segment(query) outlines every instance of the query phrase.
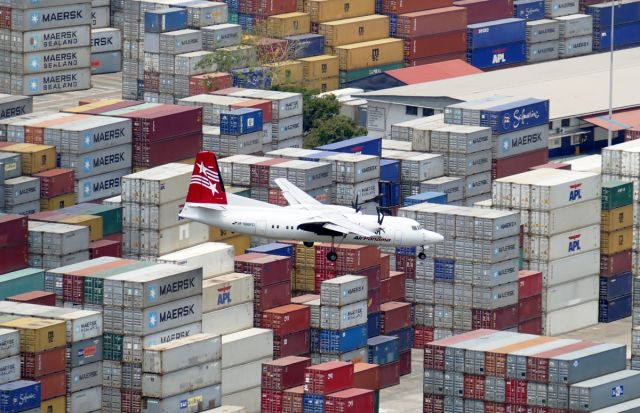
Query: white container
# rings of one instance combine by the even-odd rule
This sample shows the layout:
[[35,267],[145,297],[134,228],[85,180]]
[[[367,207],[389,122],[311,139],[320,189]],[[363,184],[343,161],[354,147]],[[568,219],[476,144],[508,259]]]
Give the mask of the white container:
[[110,6],[104,7],[93,7],[91,13],[91,24],[93,29],[108,28],[111,22],[110,15]]
[[68,392],[75,392],[102,385],[102,361],[88,364],[71,369],[68,374]]
[[[202,316],[201,309],[201,294],[187,298],[178,300],[143,310],[136,310],[128,311],[125,309],[124,319],[125,323],[124,328],[125,334],[139,335],[142,336],[147,335],[181,326],[182,325],[201,321]],[[133,314],[137,317],[140,312],[142,315],[141,322],[133,319],[133,316],[129,317],[129,313]]]
[[588,201],[548,211],[530,211],[529,216],[529,233],[547,236],[564,232],[589,225],[599,224],[601,219],[600,208],[601,203],[599,199]]
[[543,125],[516,131],[504,134],[492,136],[493,144],[493,151],[494,159],[500,159],[525,153],[543,148],[547,148],[548,144],[548,139],[549,129],[547,125]]
[[543,334],[549,336],[553,336],[584,328],[598,323],[598,300],[595,300],[559,310],[543,314]]
[[301,115],[291,116],[291,117],[276,119],[272,119],[272,139],[275,141],[282,141],[293,138],[298,137],[303,135],[303,116]]
[[531,44],[551,41],[559,39],[560,22],[558,20],[544,19],[531,21],[526,21],[526,38],[527,44]]
[[226,23],[228,20],[228,6],[221,2],[200,2],[202,3],[190,4],[187,5],[188,24],[189,27],[200,28],[217,24]]
[[91,33],[89,24],[80,26],[55,28],[25,32],[15,31],[10,31],[10,39],[6,39],[11,43],[6,45],[4,51],[9,49],[15,53],[23,53],[74,47],[82,47],[89,46]]
[[102,406],[102,386],[95,387],[72,393],[67,397],[67,411],[71,413],[87,413],[101,410]]
[[[260,90],[250,90],[248,91],[243,91],[231,94],[231,96],[238,96],[254,98],[272,100],[273,117],[274,121],[295,116],[302,116],[303,104],[302,94],[298,93],[285,92]],[[241,96],[245,94],[248,96]]]
[[351,154],[341,153],[323,158],[323,161],[332,162],[332,176],[334,181],[342,183],[353,183],[365,181],[373,179],[378,179],[380,174],[380,158],[371,155]]
[[91,53],[97,53],[122,50],[122,34],[120,30],[115,28],[102,28],[91,30]]
[[556,19],[559,23],[559,30],[560,38],[563,39],[580,36],[591,35],[593,31],[593,18],[591,15],[583,14],[572,14],[574,15],[563,16]]
[[193,166],[185,164],[179,164],[171,163],[132,174],[123,178],[122,198],[123,202],[133,202],[160,205],[173,201],[185,198],[187,193],[190,178],[193,170]]
[[179,200],[171,201],[160,205],[150,204],[125,204],[125,210],[131,209],[134,227],[147,230],[159,231],[189,222],[183,218],[178,217],[185,203],[184,198]]
[[583,36],[570,38],[560,41],[559,46],[559,54],[560,58],[565,58],[589,54],[592,52],[593,43],[593,39],[591,35]]
[[202,67],[197,67],[199,63],[205,59],[213,57],[213,52],[201,51],[195,51],[181,54],[175,56],[175,74],[180,75],[189,76],[202,74],[210,72],[211,68],[204,64]]
[[17,330],[2,328],[0,328],[0,359],[2,359],[13,356],[18,355],[20,351],[19,331]]
[[80,203],[113,196],[118,195],[121,191],[121,178],[131,172],[131,168],[127,168],[104,174],[97,175],[75,181],[76,202]]
[[401,179],[407,181],[418,182],[438,177],[444,175],[444,162],[442,155],[424,153],[406,156],[401,159]]
[[492,287],[473,287],[473,307],[482,309],[491,310],[512,305],[518,303],[518,282],[517,281],[499,285]]
[[491,192],[491,172],[483,172],[478,174],[467,176],[465,180],[465,198],[468,198]]
[[[59,151],[70,154],[80,154],[102,150],[111,148],[115,146],[126,144],[130,145],[132,140],[132,124],[131,120],[112,117],[100,116],[93,116],[90,118],[66,123],[57,128],[47,128],[45,131],[45,144],[56,145]],[[60,142],[56,141],[53,133],[49,134],[47,132],[51,130],[59,130]],[[49,142],[49,137],[53,138]]]
[[330,280],[322,281],[320,295],[321,305],[334,306],[343,306],[368,299],[368,277],[351,275],[344,275]]
[[543,274],[543,285],[546,287],[557,285],[581,278],[598,272],[600,267],[600,250],[592,250],[592,251],[559,260],[551,261],[529,261],[529,264],[524,266],[535,271],[541,271]]
[[84,69],[80,68],[79,69],[59,71],[26,75],[11,75],[11,90],[13,94],[20,94],[30,96],[89,89],[91,86],[91,73],[89,68]]
[[600,248],[600,225],[598,224],[569,231],[547,237],[543,236],[533,235],[529,236],[528,248],[525,247],[524,254],[525,259],[534,260],[556,260],[583,253],[591,250]]
[[191,367],[185,368],[172,372],[161,375],[157,374],[143,373],[142,378],[142,393],[147,397],[159,398],[163,399],[183,393],[220,383],[221,377],[221,369],[219,361],[211,361]]
[[79,69],[90,67],[90,48],[86,46],[82,47],[56,50],[41,51],[32,53],[18,54],[13,54],[11,63],[0,64],[0,69],[15,74],[28,74],[44,72],[53,72],[63,70]]
[[444,157],[444,170],[447,175],[462,176],[468,176],[485,172],[491,170],[492,156],[491,150],[486,150],[469,154],[450,154]]
[[578,13],[580,4],[578,0],[546,0],[545,3],[545,17],[552,18],[574,14]]
[[260,385],[261,379],[262,364],[271,361],[273,357],[267,357],[244,364],[222,369],[222,392],[224,395],[231,394],[250,389]]
[[225,394],[222,399],[222,403],[226,405],[231,404],[237,405],[241,405],[245,407],[247,413],[260,413],[261,389],[258,385],[257,387],[232,394]]
[[378,180],[371,180],[353,184],[336,183],[336,203],[340,205],[351,205],[356,198],[356,196],[360,204],[366,202],[377,196],[379,192]]
[[464,186],[464,178],[456,177],[443,176],[421,182],[420,188],[420,192],[443,192],[447,194],[447,201],[450,202],[461,200],[463,198]]
[[201,29],[203,36],[203,49],[212,51],[224,47],[239,45],[241,41],[242,33],[242,27],[237,24],[231,24],[227,23],[225,24],[215,25],[204,27]]
[[159,49],[163,54],[175,55],[197,51],[201,50],[202,44],[202,33],[198,30],[185,29],[183,30],[174,31],[160,34]]
[[202,411],[202,409],[209,409],[221,404],[221,385],[214,385],[164,399],[147,398],[142,404],[142,413],[174,413],[179,411],[186,413],[196,413]]
[[542,312],[549,312],[576,305],[586,302],[599,299],[599,275],[595,274],[566,283],[549,287],[543,291]]
[[0,384],[7,383],[13,381],[20,380],[21,376],[20,356],[12,356],[0,359]]
[[531,44],[527,46],[527,62],[531,63],[540,62],[558,59],[559,55],[559,41],[555,40],[547,42]]
[[247,413],[247,411],[245,407],[241,406],[236,406],[226,405],[210,410],[208,410],[202,413]]
[[165,344],[177,340],[192,336],[202,332],[202,322],[197,322],[184,325],[158,333],[146,336],[142,338],[142,344],[144,348],[150,347],[161,344]]
[[252,302],[254,297],[254,289],[253,278],[251,274],[231,273],[203,280],[203,311],[207,313],[229,307],[245,303]]
[[250,328],[245,330],[222,336],[222,366],[223,370],[231,367],[245,364],[249,362],[266,358],[272,358],[273,354],[273,331],[269,329],[254,328]]
[[341,330],[367,323],[367,301],[362,301],[340,307],[322,306],[320,308],[320,326],[322,329]]
[[182,249],[206,242],[209,238],[209,226],[196,222],[186,222],[186,223],[159,231],[151,230],[144,230],[140,231],[140,254],[156,256],[167,254]]
[[243,330],[248,329],[253,327],[253,318],[254,314],[252,301],[245,303],[202,314],[202,332],[216,335],[229,334]]
[[89,248],[89,227],[74,225],[52,223],[38,227],[38,231],[42,232],[43,248],[43,254],[58,255],[64,255],[79,251],[86,250]]
[[[168,263],[192,267],[201,267],[203,279],[206,279],[233,272],[234,268],[234,260],[235,252],[233,246],[219,242],[205,242],[205,243],[181,250],[165,255],[159,257],[157,262],[164,263]],[[206,312],[214,310],[208,310],[203,296],[203,310]],[[204,296],[204,284],[203,282],[203,294]]]
[[230,110],[232,105],[239,103],[245,102],[247,99],[239,97],[215,95],[197,95],[178,100],[178,104],[188,106],[201,106],[203,109],[203,123],[207,125],[220,125],[220,112]]
[[74,169],[76,179],[81,179],[93,176],[110,173],[125,168],[130,168],[132,164],[132,146],[127,144],[99,150],[93,152],[87,153],[80,156],[74,155],[68,156],[62,155],[60,163],[61,167]]
[[208,362],[221,359],[221,337],[208,334],[197,334],[191,336],[167,343],[145,348],[143,358],[143,371],[148,373],[163,374],[202,364]]

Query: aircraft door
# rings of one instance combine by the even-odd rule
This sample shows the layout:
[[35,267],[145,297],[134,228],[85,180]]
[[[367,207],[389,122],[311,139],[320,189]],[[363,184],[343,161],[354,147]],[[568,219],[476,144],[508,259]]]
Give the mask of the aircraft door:
[[399,245],[402,243],[403,233],[402,231],[396,229],[393,242],[395,245]]

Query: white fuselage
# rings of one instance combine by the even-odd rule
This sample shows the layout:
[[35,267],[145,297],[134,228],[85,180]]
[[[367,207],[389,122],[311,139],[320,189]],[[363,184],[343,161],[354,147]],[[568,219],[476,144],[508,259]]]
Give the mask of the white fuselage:
[[352,222],[356,223],[371,231],[380,230],[378,235],[368,237],[351,234],[346,235],[343,240],[342,234],[334,237],[327,235],[320,235],[309,230],[302,229],[311,222],[317,222],[322,216],[322,210],[316,213],[312,210],[295,207],[264,208],[249,206],[233,206],[224,211],[215,210],[200,206],[191,206],[187,204],[180,214],[180,216],[213,226],[224,230],[277,240],[280,239],[310,242],[329,242],[334,241],[349,244],[401,247],[421,246],[442,241],[442,236],[436,233],[422,229],[416,221],[408,218],[388,216],[384,218],[382,225],[378,224],[377,216],[357,213],[347,213],[343,214]]

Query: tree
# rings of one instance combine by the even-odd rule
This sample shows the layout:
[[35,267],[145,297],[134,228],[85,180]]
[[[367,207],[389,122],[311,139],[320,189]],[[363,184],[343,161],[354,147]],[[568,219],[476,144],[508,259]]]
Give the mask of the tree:
[[343,115],[338,115],[333,117],[315,121],[314,126],[304,137],[304,147],[311,148],[359,136],[366,135],[367,131],[365,128],[356,125],[353,120]]

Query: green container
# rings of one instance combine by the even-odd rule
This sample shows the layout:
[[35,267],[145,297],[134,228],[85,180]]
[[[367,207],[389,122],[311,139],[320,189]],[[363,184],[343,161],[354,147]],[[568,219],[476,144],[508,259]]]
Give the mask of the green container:
[[614,180],[612,181],[603,182],[602,187],[602,196],[601,201],[602,209],[609,210],[629,205],[633,203],[633,181],[624,181]]
[[103,236],[110,235],[116,233],[122,232],[122,208],[115,206],[97,204],[87,203],[80,204],[64,208],[58,211],[62,213],[86,215],[95,215],[103,218]]
[[229,12],[228,15],[228,23],[237,24],[238,24],[239,20],[238,13],[234,12]]
[[519,270],[523,270],[524,258],[524,252],[522,248],[519,251]]
[[44,273],[43,269],[33,268],[28,268],[0,275],[0,300],[3,300],[9,297],[20,294],[35,291],[44,291]]
[[155,263],[147,262],[139,262],[127,265],[99,272],[84,277],[84,304],[92,304],[103,305],[104,279],[116,275],[135,270],[155,265]]
[[122,361],[123,355],[123,336],[121,335],[109,333],[103,333],[103,359],[106,360],[118,361]]
[[379,411],[380,394],[380,390],[375,390],[374,393],[374,413],[378,413]]
[[392,70],[399,69],[404,67],[404,62],[399,62],[397,63],[391,63],[372,67],[357,69],[349,71],[339,71],[339,80],[341,84],[348,83],[377,74],[387,71]]

